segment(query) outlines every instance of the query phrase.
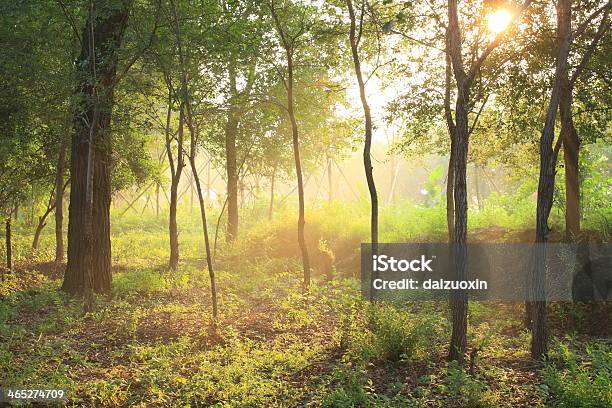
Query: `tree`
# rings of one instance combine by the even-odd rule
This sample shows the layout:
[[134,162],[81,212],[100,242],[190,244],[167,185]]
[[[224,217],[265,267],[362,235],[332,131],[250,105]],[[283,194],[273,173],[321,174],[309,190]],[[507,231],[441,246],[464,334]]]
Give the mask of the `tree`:
[[[192,68],[191,61],[183,43],[182,30],[178,11],[173,0],[170,0],[172,19],[172,27],[175,39],[180,65],[180,97],[181,115],[186,116],[186,120],[190,135],[190,149],[189,160],[197,191],[205,244],[206,257],[211,286],[211,297],[213,321],[213,326],[216,322],[218,313],[216,285],[215,277],[212,260],[212,255],[210,246],[205,202],[196,164],[196,157],[198,148],[199,134],[198,129],[194,121],[193,105],[191,95],[192,91],[189,85],[188,72],[189,68]],[[179,128],[179,133],[182,133],[182,124]],[[198,68],[197,62],[194,68]]]
[[561,137],[563,145],[565,176],[566,208],[565,216],[566,228],[566,236],[568,240],[577,238],[580,234],[580,189],[579,158],[581,141],[576,128],[572,111],[574,105],[573,100],[574,86],[589,63],[601,40],[610,27],[609,14],[612,6],[612,2],[608,1],[605,5],[597,9],[590,15],[574,30],[570,34],[570,47],[577,42],[587,29],[589,24],[601,14],[600,22],[585,50],[580,57],[580,61],[572,74],[569,69],[563,73],[560,95],[559,108],[561,127]]
[[223,108],[226,120],[223,127],[225,164],[227,179],[227,239],[231,241],[238,237],[239,225],[239,207],[238,202],[240,153],[245,154],[239,147],[241,143],[247,146],[252,144],[254,136],[245,133],[242,128],[247,110],[253,108],[253,93],[263,91],[259,87],[264,84],[266,72],[260,66],[260,55],[265,40],[266,24],[261,22],[265,4],[249,1],[238,1],[234,2],[221,2],[222,11],[218,22],[219,27],[214,30],[210,54],[216,66],[212,69],[223,73],[219,92],[224,98]]
[[79,87],[76,97],[78,101],[74,111],[74,128],[70,166],[71,182],[68,235],[68,260],[62,289],[73,294],[85,294],[91,291],[102,292],[110,290],[111,278],[110,210],[111,192],[110,170],[111,164],[110,127],[114,102],[114,89],[117,79],[118,50],[121,45],[131,6],[131,0],[110,1],[100,0],[90,2],[89,15],[80,37],[81,51],[76,65]]
[[[59,154],[61,144],[65,137],[67,117],[67,99],[71,91],[69,84],[72,72],[70,65],[73,41],[69,29],[56,5],[43,2],[24,2],[17,4],[3,4],[0,20],[0,45],[3,50],[3,57],[0,63],[0,157],[0,213],[6,216],[5,232],[10,232],[10,221],[15,218],[17,207],[30,199],[33,210],[43,190],[46,200],[48,191],[53,185],[53,178],[56,171],[55,161]],[[47,217],[53,209],[54,200],[52,196],[46,202],[46,214],[41,218],[35,235],[39,236]],[[33,243],[36,248],[38,240],[36,236]],[[22,75],[25,70],[29,75]]]
[[[454,162],[453,168],[454,182],[454,210],[453,251],[455,270],[455,279],[460,280],[465,280],[467,276],[467,189],[466,178],[469,135],[469,128],[468,115],[471,102],[470,89],[484,62],[505,37],[505,31],[500,32],[487,46],[483,52],[466,69],[463,58],[462,41],[462,34],[460,26],[457,0],[448,0],[448,43],[447,52],[449,53],[456,85],[456,96],[453,141],[455,145],[452,154]],[[450,360],[463,361],[467,345],[467,300],[465,291],[456,291],[451,302],[453,323],[449,355]],[[531,0],[527,0],[519,9],[518,15],[531,4]]]
[[371,156],[372,132],[372,118],[365,91],[365,83],[362,72],[359,51],[359,45],[363,28],[363,20],[367,2],[362,3],[359,30],[357,34],[357,17],[354,9],[352,0],[346,0],[350,21],[349,38],[355,74],[358,84],[361,102],[363,109],[365,125],[363,160],[364,166],[371,204],[371,222],[370,220],[372,253],[377,254],[378,236],[378,198],[372,169],[373,171]]
[[[305,239],[305,217],[304,188],[300,153],[298,127],[294,107],[294,57],[301,38],[308,30],[307,11],[306,7],[297,7],[289,1],[282,1],[282,8],[279,8],[276,1],[270,0],[268,4],[275,27],[280,40],[280,44],[285,53],[286,75],[282,79],[286,92],[287,104],[286,109],[291,125],[292,141],[297,182],[298,192],[298,242],[301,250],[304,276],[304,287],[310,286],[310,261]],[[297,13],[300,21],[292,27],[288,23],[289,13]]]

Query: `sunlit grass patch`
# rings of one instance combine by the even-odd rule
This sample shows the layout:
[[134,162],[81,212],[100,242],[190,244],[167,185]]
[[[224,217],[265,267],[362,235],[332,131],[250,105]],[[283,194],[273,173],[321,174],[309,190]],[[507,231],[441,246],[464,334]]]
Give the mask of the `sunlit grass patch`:
[[612,407],[612,347],[604,344],[586,344],[583,350],[577,351],[572,343],[557,342],[551,351],[549,360],[542,371],[544,383],[541,387],[542,392],[547,396],[552,397],[552,406],[563,408],[575,407],[596,408]]

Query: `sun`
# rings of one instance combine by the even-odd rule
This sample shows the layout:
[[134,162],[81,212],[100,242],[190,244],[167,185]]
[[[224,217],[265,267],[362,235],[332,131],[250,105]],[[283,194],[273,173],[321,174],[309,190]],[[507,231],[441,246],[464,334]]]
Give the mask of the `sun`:
[[504,9],[500,9],[487,15],[487,26],[489,31],[495,34],[498,34],[505,30],[511,22],[514,16],[509,11]]

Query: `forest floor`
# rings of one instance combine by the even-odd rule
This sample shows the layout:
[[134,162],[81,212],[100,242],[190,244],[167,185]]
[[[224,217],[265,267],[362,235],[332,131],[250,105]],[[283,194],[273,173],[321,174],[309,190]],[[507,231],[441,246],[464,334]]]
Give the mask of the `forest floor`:
[[[163,263],[163,231],[146,235],[128,228],[113,234],[115,272],[111,294],[97,296],[93,312],[85,312],[81,301],[59,292],[61,278],[50,263],[25,262],[0,287],[0,384],[67,388],[69,406],[197,406],[284,407],[303,406],[462,407],[611,406],[612,358],[607,309],[556,304],[550,306],[552,338],[549,363],[534,363],[529,357],[529,332],[522,327],[523,305],[471,301],[469,316],[469,341],[472,358],[465,371],[445,360],[450,334],[449,313],[445,302],[383,303],[371,304],[361,299],[358,281],[339,270],[333,280],[317,275],[307,295],[302,291],[300,265],[290,251],[280,257],[284,233],[272,234],[273,244],[264,244],[270,230],[260,231],[237,244],[220,248],[217,264],[220,315],[216,327],[212,327],[208,273],[201,258],[186,256],[176,272],[166,272]],[[190,256],[199,252],[187,236],[183,251]],[[336,254],[336,264],[352,263],[349,253]],[[340,239],[329,239],[341,253]],[[600,320],[596,330],[587,323]]]

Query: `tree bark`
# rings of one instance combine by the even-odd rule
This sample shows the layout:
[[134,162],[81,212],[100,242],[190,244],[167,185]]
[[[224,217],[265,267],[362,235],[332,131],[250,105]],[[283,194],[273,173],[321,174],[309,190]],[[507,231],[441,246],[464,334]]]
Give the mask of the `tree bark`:
[[449,39],[449,34],[447,29],[445,43],[445,85],[444,108],[446,122],[450,140],[450,150],[447,174],[446,205],[446,211],[448,238],[449,243],[453,243],[454,219],[454,164],[455,138],[454,134],[455,130],[455,126],[452,114],[450,100],[451,96],[452,62],[450,54]]
[[558,41],[554,84],[540,141],[540,163],[536,223],[535,266],[531,284],[531,303],[528,308],[531,315],[531,329],[532,333],[531,346],[531,355],[533,359],[540,359],[547,351],[547,339],[546,302],[544,298],[546,255],[544,247],[549,231],[548,220],[552,207],[558,149],[561,138],[557,142],[557,146],[553,147],[556,116],[560,101],[564,79],[568,74],[568,61],[571,38],[571,0],[559,0],[557,4],[557,41]]
[[268,220],[271,221],[273,217],[274,201],[275,189],[276,167],[275,165],[271,176],[270,191],[270,200],[268,212]]
[[448,239],[449,243],[453,243],[454,235],[453,233],[454,229],[454,214],[455,210],[454,205],[454,150],[455,148],[454,137],[451,133],[451,152],[449,156],[449,160],[447,174],[446,206],[446,217],[447,223]]
[[[456,123],[455,134],[454,164],[453,168],[454,178],[454,199],[455,219],[453,232],[455,276],[456,280],[467,280],[467,215],[468,209],[466,176],[468,145],[468,115],[469,85],[459,80],[455,119]],[[468,308],[467,295],[465,291],[459,290],[452,294],[452,314],[453,320],[449,359],[463,362],[467,344],[467,314]]]
[[333,201],[333,188],[332,169],[332,156],[328,157],[327,167],[328,187],[328,201],[331,202]]
[[358,41],[356,31],[356,17],[353,5],[352,0],[346,0],[350,19],[350,26],[349,37],[354,68],[359,88],[361,102],[365,120],[365,134],[364,143],[363,160],[366,177],[371,203],[371,246],[372,254],[376,254],[378,249],[378,199],[377,192],[373,175],[373,168],[371,158],[371,148],[373,127],[370,109],[365,92],[365,84],[361,69],[361,65],[358,48]]
[[561,132],[560,137],[562,137],[563,143],[565,178],[566,209],[565,216],[565,228],[566,240],[573,241],[579,237],[581,228],[580,223],[580,185],[579,164],[580,142],[576,129],[574,125],[571,111],[572,103],[572,90],[568,83],[563,88],[560,104]]
[[11,219],[13,215],[9,214],[5,222],[5,234],[6,256],[6,268],[9,274],[12,272],[12,246]]
[[37,251],[39,247],[39,242],[42,231],[47,224],[46,221],[47,217],[51,210],[47,211],[42,215],[44,216],[40,216],[35,231],[32,243],[32,250]]
[[156,199],[155,209],[156,211],[156,217],[159,217],[160,211],[160,187],[159,183],[156,183],[155,193]]
[[215,321],[216,321],[218,314],[217,295],[215,275],[212,263],[212,257],[208,229],[204,195],[201,186],[200,180],[197,171],[194,154],[193,152],[190,161],[196,186],[200,209],[205,245],[206,257],[210,280],[211,288],[212,316]]
[[63,221],[63,209],[65,165],[66,159],[66,143],[62,142],[60,146],[57,165],[55,181],[55,211],[54,215],[55,219],[55,262],[58,264],[62,263],[64,259]]
[[[466,279],[467,235],[467,194],[466,173],[469,136],[468,115],[470,79],[464,69],[461,51],[461,34],[458,19],[457,0],[448,0],[449,23],[447,35],[447,53],[452,62],[452,66],[457,86],[457,96],[455,110],[455,122],[450,142],[455,142],[451,153],[453,164],[453,198],[454,202],[453,251],[456,281]],[[454,291],[451,297],[452,319],[452,331],[449,352],[449,360],[455,360],[463,364],[467,343],[467,297],[465,291]]]
[[235,116],[234,109],[230,107],[225,128],[226,169],[227,173],[227,195],[228,201],[227,208],[228,212],[227,237],[228,242],[236,239],[238,235],[239,212],[238,203],[238,174],[236,144],[236,138],[238,126],[238,122]]
[[39,217],[32,244],[32,248],[34,251],[38,250],[40,237],[42,231],[46,225],[46,221],[48,216],[54,209],[56,205],[55,196],[55,186],[50,195],[47,206],[44,213]]
[[293,51],[289,48],[286,49],[287,59],[287,67],[288,73],[287,88],[288,114],[290,119],[292,132],[292,139],[294,158],[298,189],[298,203],[299,207],[298,222],[298,243],[301,250],[304,275],[304,286],[307,287],[310,285],[310,264],[308,251],[305,239],[305,208],[304,189],[300,155],[298,127],[294,109],[293,92]]
[[480,173],[479,167],[476,163],[474,166],[474,183],[477,201],[478,209],[480,211],[484,210],[484,206],[480,183],[480,176],[479,171]]
[[389,204],[394,204],[396,199],[396,192],[397,180],[399,172],[400,166],[401,161],[395,156],[392,156],[392,160],[393,176],[391,183],[388,199]]
[[292,142],[297,181],[298,197],[298,223],[297,227],[298,243],[301,251],[304,276],[304,287],[307,288],[310,284],[310,274],[311,276],[309,255],[305,239],[305,213],[304,186],[300,155],[298,126],[295,114],[294,105],[293,89],[294,85],[294,56],[295,38],[288,38],[282,27],[274,6],[274,4],[270,4],[270,10],[273,18],[285,52],[287,68],[287,76],[285,81],[285,85],[287,96],[287,113],[291,122]]
[[188,85],[188,80],[186,71],[187,61],[182,43],[179,18],[174,3],[171,1],[174,18],[176,42],[180,61],[181,77],[181,93],[179,131],[180,148],[182,151],[183,131],[183,124],[186,118],[186,120],[190,135],[190,153],[188,157],[191,166],[193,179],[196,183],[196,186],[202,221],[207,263],[211,285],[213,324],[213,328],[216,327],[217,311],[217,297],[214,272],[212,262],[212,256],[210,248],[204,197],[197,171],[196,158],[198,139],[198,134],[193,119],[192,108]]
[[[179,259],[179,247],[178,234],[177,217],[178,195],[178,190],[184,164],[183,163],[183,154],[182,150],[184,134],[184,111],[182,103],[179,112],[179,123],[177,141],[177,161],[176,166],[172,172],[170,194],[169,221],[170,252],[169,267],[170,270],[177,270]],[[170,146],[168,148],[168,154],[172,155]],[[169,127],[169,119],[167,122]]]
[[[111,270],[110,215],[111,189],[110,181],[111,151],[110,128],[114,98],[114,88],[117,66],[117,51],[121,44],[128,18],[131,1],[125,1],[118,7],[110,7],[106,10],[97,10],[94,14],[92,6],[88,20],[82,34],[82,48],[77,65],[79,72],[80,86],[77,95],[82,100],[74,115],[74,131],[72,140],[71,169],[71,190],[69,212],[68,243],[68,261],[62,289],[73,294],[82,294],[90,289],[96,292],[109,292],[112,278]],[[104,9],[96,2],[96,8]]]

